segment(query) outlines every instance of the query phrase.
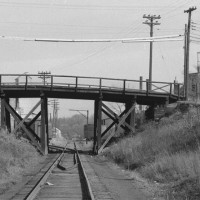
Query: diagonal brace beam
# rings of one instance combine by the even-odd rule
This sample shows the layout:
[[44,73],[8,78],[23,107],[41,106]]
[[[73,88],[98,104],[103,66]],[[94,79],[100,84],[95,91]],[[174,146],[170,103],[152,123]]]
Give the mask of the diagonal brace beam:
[[24,119],[20,121],[18,125],[17,125],[11,134],[15,134],[17,130],[21,127],[28,118],[37,108],[41,103],[41,99],[30,111],[24,118]]
[[[24,131],[25,131],[28,136],[33,143],[38,149],[41,153],[42,153],[40,144],[38,143],[31,133],[26,127],[23,123],[21,127]],[[20,119],[16,114],[14,110],[10,105],[5,102],[5,107],[11,114],[15,120],[16,120],[19,124],[21,120]]]
[[124,122],[129,115],[135,108],[135,105],[137,104],[133,104],[132,106],[127,112],[119,121],[118,125],[117,126],[117,131],[115,132],[114,130],[113,133],[111,133],[101,147],[98,151],[98,153],[101,153],[104,148],[113,136],[118,133],[120,129],[119,128]]
[[[114,116],[119,122],[120,118],[114,111],[113,111],[107,106],[105,104],[101,105],[108,110],[113,116],[114,114]],[[135,131],[136,130],[125,121],[123,121],[125,122],[121,125],[123,129],[125,127],[122,126],[123,124],[128,128],[134,133]],[[114,121],[115,121],[113,118],[112,119],[110,115],[109,117]]]
[[30,127],[41,115],[41,110],[40,112],[26,125]]
[[[112,122],[102,134],[101,136],[103,137],[116,123],[117,122]],[[120,118],[124,115],[125,111],[123,111],[119,116]],[[103,109],[102,110],[104,113]],[[105,114],[106,114],[106,113],[105,112]]]
[[[30,126],[31,126],[31,125],[24,123],[24,124],[26,128],[26,130],[27,128],[29,132],[31,132],[34,137],[40,142],[40,139],[36,133],[32,130]],[[11,107],[11,108],[13,112],[20,121],[22,121],[23,120],[21,116]],[[33,121],[29,122],[30,123]]]

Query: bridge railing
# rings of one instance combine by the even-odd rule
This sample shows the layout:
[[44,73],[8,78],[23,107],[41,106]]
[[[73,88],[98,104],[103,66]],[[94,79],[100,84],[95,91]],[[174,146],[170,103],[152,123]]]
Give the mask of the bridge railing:
[[184,96],[183,89],[183,84],[166,82],[158,82],[152,81],[151,84],[148,80],[146,81],[137,80],[121,79],[110,78],[94,77],[71,76],[57,75],[21,74],[0,74],[0,88],[7,87],[23,87],[26,89],[29,87],[48,87],[53,90],[54,88],[58,87],[71,88],[76,90],[79,89],[87,89],[93,90],[91,89],[98,90],[109,90],[113,92],[120,92],[124,93],[138,92],[147,94],[156,93],[163,93],[173,95],[175,95],[179,97]]

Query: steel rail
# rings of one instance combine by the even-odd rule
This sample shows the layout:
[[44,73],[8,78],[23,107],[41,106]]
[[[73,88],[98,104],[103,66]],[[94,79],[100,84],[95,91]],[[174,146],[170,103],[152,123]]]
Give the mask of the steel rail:
[[74,141],[74,145],[77,157],[77,162],[78,162],[83,174],[86,184],[86,185],[88,192],[89,197],[90,195],[91,200],[95,200],[94,193],[93,195],[92,188],[90,182],[86,173],[80,157],[76,146],[76,144]]
[[55,166],[59,164],[64,155],[65,151],[67,147],[67,145],[66,145],[62,152],[59,156],[48,169],[40,179],[29,193],[25,198],[25,200],[32,200],[36,197],[42,186],[43,184],[44,186],[44,184],[54,168],[55,168]]

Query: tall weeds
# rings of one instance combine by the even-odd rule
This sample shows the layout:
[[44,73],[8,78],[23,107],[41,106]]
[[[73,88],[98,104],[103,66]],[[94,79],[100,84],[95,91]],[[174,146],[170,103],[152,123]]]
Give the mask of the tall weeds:
[[[126,168],[133,169],[137,169],[142,175],[150,180],[171,185],[173,186],[168,188],[168,194],[173,194],[173,198],[178,199],[184,199],[192,197],[192,199],[200,198],[200,142],[199,144],[200,136],[200,119],[199,110],[197,109],[192,109],[187,113],[183,114],[179,112],[168,118],[163,119],[158,125],[152,122],[146,125],[143,132],[133,137],[126,138],[115,144],[105,151],[105,155],[109,156],[117,162],[123,164]],[[180,186],[185,189],[181,191]]]
[[15,182],[20,176],[20,175],[25,169],[33,164],[39,160],[39,156],[34,147],[33,147],[29,144],[27,140],[25,140],[17,139],[15,136],[4,131],[0,131],[0,184],[5,184],[11,182]]

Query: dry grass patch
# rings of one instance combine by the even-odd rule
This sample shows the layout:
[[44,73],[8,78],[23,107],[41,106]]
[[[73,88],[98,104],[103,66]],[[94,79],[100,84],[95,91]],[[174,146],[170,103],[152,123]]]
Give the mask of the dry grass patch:
[[[150,180],[166,184],[168,184],[168,194],[173,195],[168,199],[182,199],[177,197],[179,196],[183,199],[189,199],[199,197],[200,200],[200,183],[199,185],[200,177],[200,147],[199,143],[200,137],[200,117],[198,109],[191,109],[188,113],[184,114],[178,112],[172,116],[164,119],[158,125],[152,122],[146,125],[143,132],[135,136],[126,138],[115,144],[105,151],[104,154],[122,165],[126,168],[131,169],[137,169],[142,175]],[[181,185],[184,189],[180,189]]]
[[[24,170],[26,170],[31,166],[39,162],[40,156],[34,147],[30,145],[30,144],[27,140],[23,139],[17,139],[15,136],[8,133],[4,131],[0,131],[0,182],[1,188],[6,188],[11,184],[15,184],[20,178]],[[1,190],[0,193],[2,192]]]

